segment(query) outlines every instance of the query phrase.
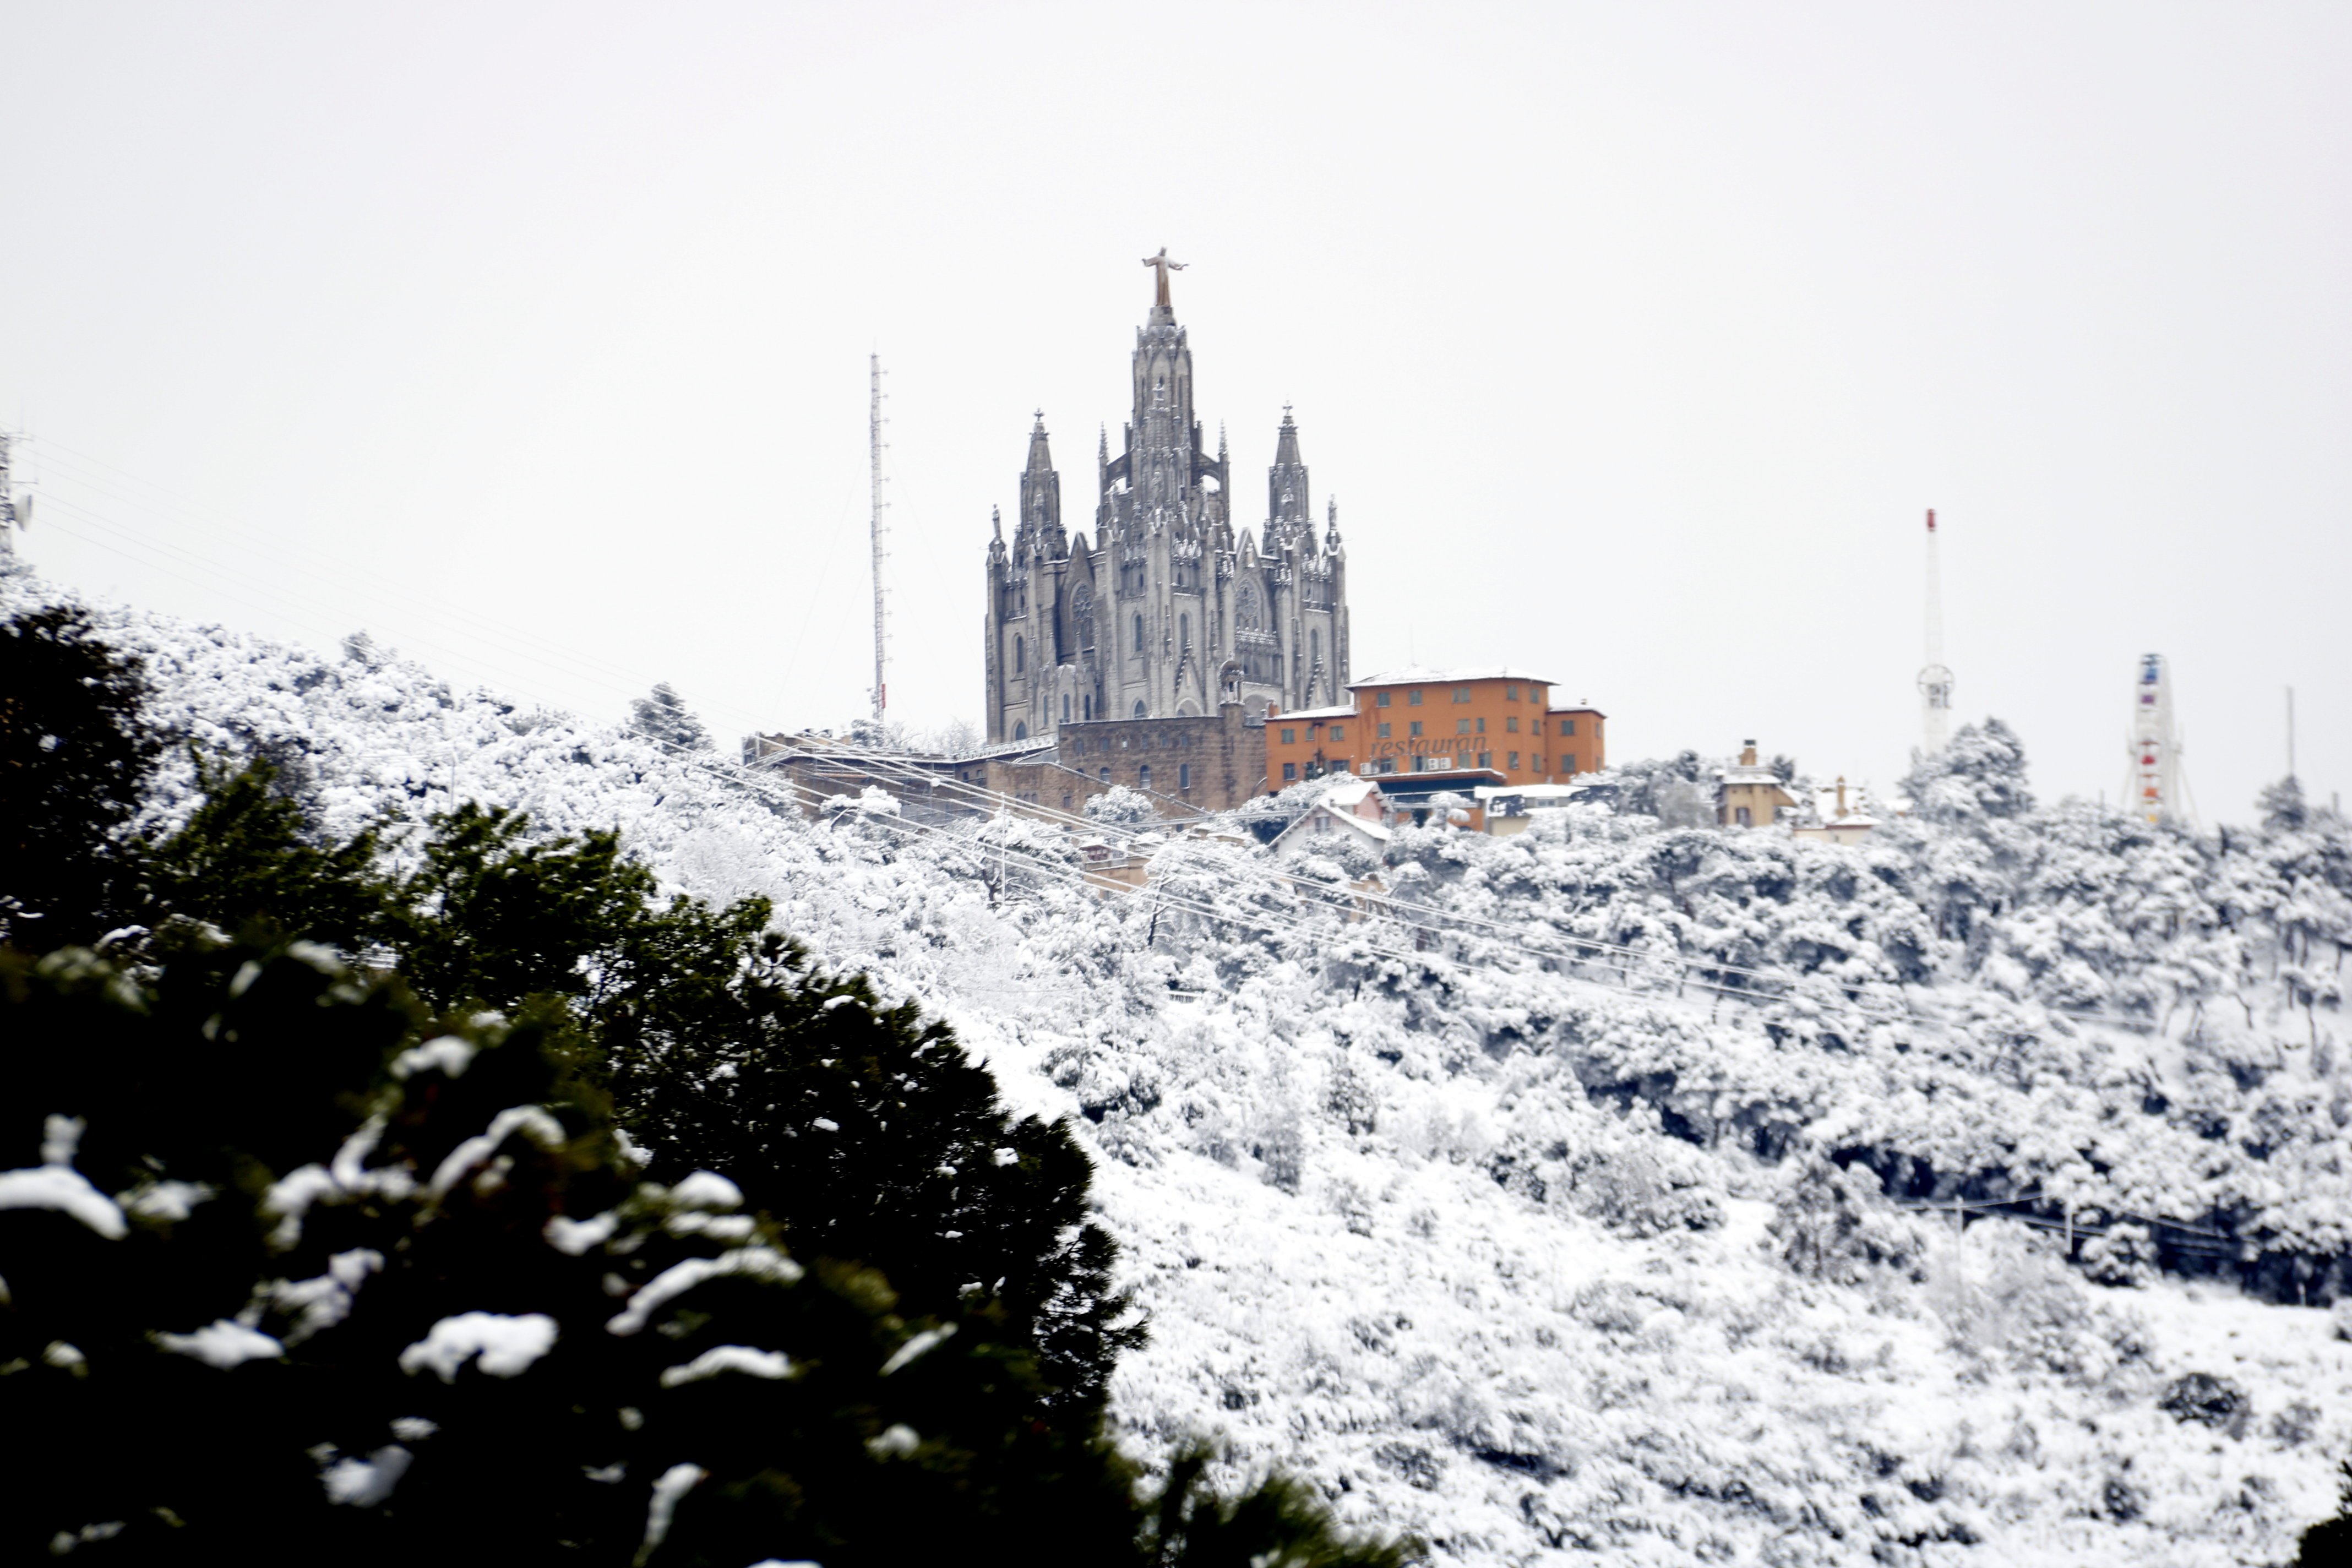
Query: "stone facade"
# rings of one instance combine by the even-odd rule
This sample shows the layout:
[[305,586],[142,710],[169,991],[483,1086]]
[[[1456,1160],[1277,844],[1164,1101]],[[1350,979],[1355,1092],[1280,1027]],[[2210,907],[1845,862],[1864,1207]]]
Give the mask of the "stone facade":
[[1098,789],[1118,784],[1149,793],[1163,816],[1185,815],[1185,808],[1210,813],[1235,808],[1265,788],[1265,747],[1262,724],[1238,701],[1226,701],[1212,715],[1075,721],[1058,728],[1056,761],[1062,770],[1091,781]]
[[1118,458],[1100,441],[1094,537],[1065,531],[1060,488],[1041,413],[1032,433],[1011,540],[998,517],[988,552],[984,642],[987,734],[992,743],[1044,739],[1072,724],[1184,717],[1221,724],[1220,709],[1235,702],[1249,715],[1343,700],[1349,676],[1345,555],[1333,501],[1318,539],[1295,421],[1286,408],[1269,472],[1267,517],[1261,530],[1234,524],[1231,462],[1222,433],[1214,458],[1204,450],[1187,335],[1163,298],[1139,332],[1132,360],[1132,409]]
[[1038,815],[1082,814],[1087,800],[1118,785],[1145,792],[1163,819],[1233,809],[1263,789],[1265,747],[1260,724],[1235,700],[1211,716],[1173,716],[1158,720],[1075,721],[1048,741],[1000,747],[977,757],[871,752],[824,735],[756,734],[743,741],[743,763],[791,781],[803,811],[821,812],[826,800],[878,787],[899,800],[901,812],[916,821],[940,823],[992,816],[996,796],[1038,809]]

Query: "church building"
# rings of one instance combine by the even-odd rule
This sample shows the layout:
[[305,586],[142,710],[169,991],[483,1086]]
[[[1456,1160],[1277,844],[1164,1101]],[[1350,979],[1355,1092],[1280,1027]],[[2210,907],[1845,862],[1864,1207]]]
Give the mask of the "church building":
[[1011,540],[999,515],[988,552],[984,656],[989,742],[1064,740],[1064,725],[1186,718],[1218,720],[1228,706],[1260,721],[1267,709],[1309,709],[1347,700],[1349,678],[1345,560],[1333,501],[1318,539],[1297,426],[1286,407],[1277,435],[1262,529],[1236,523],[1230,459],[1222,430],[1213,458],[1204,449],[1188,339],[1171,305],[1166,251],[1144,262],[1157,272],[1157,299],[1132,353],[1132,406],[1118,457],[1100,440],[1094,533],[1065,533],[1061,491],[1041,412],[1032,431]]

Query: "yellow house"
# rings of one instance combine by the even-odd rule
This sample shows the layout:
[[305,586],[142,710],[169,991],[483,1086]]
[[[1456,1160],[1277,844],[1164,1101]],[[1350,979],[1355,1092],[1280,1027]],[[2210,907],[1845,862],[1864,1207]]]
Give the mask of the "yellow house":
[[1721,772],[1717,790],[1718,824],[1727,826],[1769,826],[1776,821],[1781,809],[1794,810],[1797,803],[1769,767],[1759,765],[1756,742],[1745,741],[1738,765]]

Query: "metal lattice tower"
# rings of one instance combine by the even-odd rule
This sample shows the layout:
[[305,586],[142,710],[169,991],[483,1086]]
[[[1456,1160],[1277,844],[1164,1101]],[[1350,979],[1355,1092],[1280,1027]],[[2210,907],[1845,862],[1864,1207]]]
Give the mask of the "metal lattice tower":
[[1944,664],[1937,535],[1935,510],[1927,511],[1926,567],[1925,664],[1916,679],[1922,700],[1922,736],[1925,753],[1931,756],[1941,752],[1948,742],[1949,715],[1954,681],[1952,671]]
[[882,401],[882,374],[877,353],[870,355],[869,430],[871,515],[870,529],[874,611],[874,682],[871,694],[873,717],[877,724],[885,721],[887,703],[886,649],[886,617],[883,565],[885,560],[883,479]]
[[11,466],[11,436],[0,430],[0,558],[13,553],[14,546],[11,535],[16,529],[29,527],[33,507],[31,495],[19,495],[14,485]]
[[2135,687],[2131,728],[2127,740],[2130,762],[2124,791],[2125,810],[2152,824],[2168,818],[2192,825],[2194,817],[2180,764],[2181,745],[2174,725],[2168,667],[2163,656],[2152,653],[2143,656]]

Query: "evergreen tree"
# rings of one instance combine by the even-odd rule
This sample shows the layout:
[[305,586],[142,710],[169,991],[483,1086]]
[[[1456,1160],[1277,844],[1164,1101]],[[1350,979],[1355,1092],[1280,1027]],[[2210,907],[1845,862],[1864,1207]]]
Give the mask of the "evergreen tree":
[[2258,795],[2257,803],[2265,827],[2273,833],[2298,831],[2309,821],[2310,812],[2299,779],[2291,774],[2264,787]]
[[0,626],[0,850],[7,870],[0,894],[0,941],[43,947],[92,940],[111,923],[124,858],[118,835],[134,813],[163,743],[145,727],[140,712],[147,686],[137,660],[121,657],[96,637],[86,614],[75,606],[57,606],[21,615]]
[[[0,1321],[0,1355],[23,1370],[0,1384],[9,1429],[43,1436],[16,1463],[7,1555],[27,1559],[59,1538],[124,1561],[205,1562],[333,1552],[359,1563],[408,1561],[427,1551],[524,1562],[558,1551],[593,1562],[724,1563],[809,1556],[837,1564],[946,1561],[991,1540],[1091,1562],[1129,1556],[1139,1531],[1131,1473],[1105,1445],[1023,1419],[1036,1395],[1027,1357],[971,1320],[954,1327],[903,1315],[884,1277],[849,1265],[803,1266],[726,1181],[705,1173],[663,1189],[634,1176],[601,1098],[571,1070],[560,1021],[426,1023],[394,980],[363,981],[311,949],[225,945],[181,952],[145,982],[83,951],[8,961],[1,1058],[12,1087],[0,1224],[13,1300]],[[647,1523],[666,1487],[677,1492],[666,1543]]]
[[712,745],[703,723],[686,709],[677,692],[667,682],[658,683],[647,697],[633,700],[631,729],[650,739],[685,751],[708,751]]
[[1914,815],[1927,821],[1955,822],[1985,818],[2013,818],[2033,810],[2034,799],[2026,784],[2026,759],[2021,741],[2002,721],[1990,717],[1980,724],[1962,725],[1939,753],[1917,756],[1901,788],[1913,803]]
[[381,928],[413,984],[436,1005],[518,1009],[535,997],[564,998],[576,1023],[579,1051],[606,1077],[625,1122],[651,1152],[659,1177],[709,1166],[736,1173],[753,1202],[774,1214],[797,1254],[859,1260],[880,1268],[927,1312],[986,1314],[1037,1350],[1053,1420],[1091,1421],[1117,1352],[1141,1337],[1108,1281],[1116,1247],[1087,1215],[1088,1161],[1063,1127],[1003,1113],[992,1081],[941,1026],[921,1024],[911,1008],[880,1010],[863,981],[814,973],[800,949],[769,930],[770,906],[751,899],[719,910],[682,897],[656,907],[652,873],[624,857],[613,834],[533,841],[526,816],[467,805],[434,819],[420,868],[394,889]]
[[134,910],[141,923],[158,928],[173,921],[196,922],[232,934],[258,921],[356,952],[383,925],[388,886],[376,869],[382,829],[373,826],[341,844],[322,844],[301,805],[277,791],[277,767],[258,758],[237,771],[199,752],[194,756],[203,798],[186,824],[164,841],[141,845]]

